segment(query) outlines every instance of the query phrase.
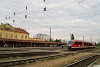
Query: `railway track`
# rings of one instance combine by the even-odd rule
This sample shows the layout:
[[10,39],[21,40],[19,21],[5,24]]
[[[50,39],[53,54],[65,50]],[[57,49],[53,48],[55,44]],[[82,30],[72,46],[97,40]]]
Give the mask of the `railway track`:
[[100,55],[94,55],[90,56],[86,58],[82,59],[78,61],[65,66],[63,67],[86,67],[90,65],[91,63],[100,58]]
[[[7,62],[2,62],[0,63],[0,67],[8,67],[18,65],[29,63],[38,62],[36,61],[40,61],[43,60],[41,61],[45,60],[52,59],[60,57],[64,57],[68,55],[72,55],[74,53],[67,53],[65,54],[61,54],[49,56],[47,56],[39,58],[35,58],[22,60],[11,61]],[[63,67],[86,67],[97,59],[100,58],[100,55],[93,55],[88,57],[73,63],[65,66]]]
[[[86,51],[87,50],[81,50],[83,51],[79,51],[75,53],[68,53],[56,55],[43,57],[39,58],[34,58],[22,60],[11,61],[5,62],[0,62],[0,67],[5,67],[18,65],[27,63],[31,63],[42,60],[53,59],[53,58],[62,57],[72,54],[74,54]],[[27,53],[17,53],[13,54],[15,53],[9,54],[1,54],[0,57],[1,58],[16,57],[17,56],[21,57],[30,56],[35,56],[42,55],[51,54],[55,54],[58,52],[29,52]],[[76,66],[77,67],[81,67],[83,66],[77,66],[78,64],[79,63],[81,65],[79,62],[80,61],[73,63],[69,65],[64,66],[67,67],[72,67]],[[94,58],[95,56],[95,58],[92,62],[99,57],[100,59],[100,55],[95,55],[90,57]],[[83,63],[84,59],[83,61],[83,58],[80,62]],[[86,62],[87,61],[84,62],[85,64]],[[97,58],[97,56],[98,56],[98,57]],[[71,66],[71,65],[72,65],[73,66]]]
[[19,60],[6,62],[0,62],[0,67],[5,67],[18,65],[28,63],[32,63],[38,61],[45,60],[52,59],[60,57],[65,57],[63,56],[74,54],[72,53],[67,53],[65,54],[60,54],[51,56],[47,56],[39,58],[27,59],[23,60]]
[[[0,54],[0,59],[12,57],[21,57],[32,56],[36,56],[45,55],[56,54],[60,52],[22,52],[20,53],[6,53]],[[80,51],[76,51],[77,54],[78,53],[79,53],[87,51],[88,50],[78,50]],[[75,53],[75,52],[72,52],[70,53]],[[69,54],[70,52],[71,51],[68,52]]]
[[27,52],[25,53],[10,53],[0,54],[0,58],[2,59],[3,58],[15,57],[19,57],[32,56],[44,55],[55,54],[59,52]]
[[[12,53],[1,53],[0,55],[0,59],[4,58],[15,57],[19,57],[32,56],[44,55],[55,54],[60,53],[58,52],[52,52],[54,51],[46,52],[47,51],[40,52],[42,51],[38,52],[29,52],[25,51],[25,52]],[[77,50],[79,51],[74,51],[75,52],[79,53],[87,51],[88,50]],[[68,52],[74,52],[72,51],[70,51]],[[46,47],[45,49],[47,49]],[[42,47],[42,49],[43,49],[43,48]],[[49,47],[49,49],[50,49],[50,48]],[[58,49],[58,48],[57,47],[57,49]],[[67,51],[68,51],[68,50],[67,49]]]

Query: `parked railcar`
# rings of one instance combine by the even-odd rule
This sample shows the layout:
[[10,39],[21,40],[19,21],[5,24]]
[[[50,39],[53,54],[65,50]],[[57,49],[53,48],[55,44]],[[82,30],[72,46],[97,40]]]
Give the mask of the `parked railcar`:
[[71,40],[69,41],[68,42],[68,46],[67,44],[68,49],[76,49],[89,48],[95,48],[95,43],[83,41],[81,40]]

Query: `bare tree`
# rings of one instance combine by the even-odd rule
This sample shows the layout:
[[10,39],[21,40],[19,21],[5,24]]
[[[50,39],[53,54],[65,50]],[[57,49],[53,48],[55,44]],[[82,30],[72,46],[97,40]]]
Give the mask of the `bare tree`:
[[47,41],[49,41],[50,37],[50,36],[46,34],[41,34],[39,33],[35,35],[34,38],[41,39]]

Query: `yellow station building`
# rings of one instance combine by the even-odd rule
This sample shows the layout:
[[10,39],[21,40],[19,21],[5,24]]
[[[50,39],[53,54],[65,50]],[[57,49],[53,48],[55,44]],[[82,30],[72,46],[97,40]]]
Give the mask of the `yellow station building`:
[[31,38],[29,37],[29,33],[24,29],[19,28],[21,27],[17,28],[16,28],[7,23],[6,24],[2,24],[1,22],[0,29],[0,38],[13,39],[26,40],[34,40],[43,41],[43,40]]
[[[25,47],[25,46],[28,47],[31,46],[32,47],[32,46],[39,46],[40,47],[40,46],[50,46],[50,44],[58,44],[58,43],[54,43],[54,42],[45,42],[44,40],[41,40],[41,39],[34,39],[34,38],[31,38],[29,37],[29,33],[25,29],[22,29],[19,27],[19,28],[17,28],[12,26],[10,24],[7,23],[6,24],[3,24],[2,22],[0,26],[0,42],[1,44],[0,44],[0,47],[4,46],[4,44],[8,44],[9,47],[14,46],[18,47],[19,46],[19,43],[22,46]],[[60,43],[59,44],[60,44]],[[61,44],[62,44],[62,43]]]
[[27,40],[29,40],[29,34],[26,30],[18,28],[16,28],[12,26],[7,23],[8,24],[2,24],[1,22],[0,29],[0,38],[13,39]]

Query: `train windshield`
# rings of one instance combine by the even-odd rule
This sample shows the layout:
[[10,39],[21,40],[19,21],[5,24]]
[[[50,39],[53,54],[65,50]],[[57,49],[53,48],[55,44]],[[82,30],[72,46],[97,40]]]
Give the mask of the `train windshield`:
[[75,41],[68,41],[68,45],[70,45]]

